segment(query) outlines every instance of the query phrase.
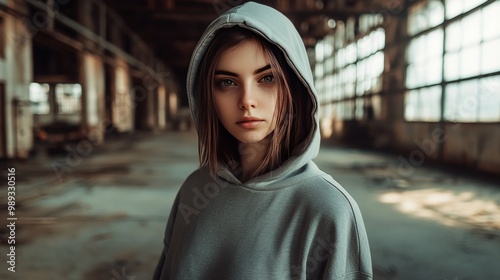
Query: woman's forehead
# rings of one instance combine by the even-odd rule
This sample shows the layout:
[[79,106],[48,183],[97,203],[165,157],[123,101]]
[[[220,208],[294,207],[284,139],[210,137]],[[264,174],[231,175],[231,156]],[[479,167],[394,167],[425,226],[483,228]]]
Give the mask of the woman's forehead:
[[254,71],[263,67],[270,64],[264,52],[262,45],[260,43],[253,40],[247,40],[236,46],[232,48],[226,50],[222,52],[218,60],[215,68],[216,70],[235,71]]

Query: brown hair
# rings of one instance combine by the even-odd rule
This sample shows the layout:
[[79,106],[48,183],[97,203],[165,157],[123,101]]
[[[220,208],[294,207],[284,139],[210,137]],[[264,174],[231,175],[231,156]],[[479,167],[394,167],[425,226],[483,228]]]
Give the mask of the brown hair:
[[195,81],[194,92],[198,107],[196,118],[198,133],[198,140],[200,163],[201,167],[207,166],[214,177],[219,164],[225,164],[235,173],[239,172],[240,152],[238,148],[239,144],[236,138],[231,135],[220,122],[214,107],[212,99],[212,94],[214,87],[214,74],[217,63],[223,52],[249,40],[257,42],[262,48],[265,58],[269,61],[274,76],[278,84],[277,107],[274,114],[276,121],[276,127],[271,136],[264,159],[252,176],[258,176],[277,168],[291,156],[294,148],[304,140],[314,125],[312,121],[312,102],[308,91],[287,63],[283,54],[280,49],[252,31],[235,25],[234,27],[220,29],[208,47],[199,67]]

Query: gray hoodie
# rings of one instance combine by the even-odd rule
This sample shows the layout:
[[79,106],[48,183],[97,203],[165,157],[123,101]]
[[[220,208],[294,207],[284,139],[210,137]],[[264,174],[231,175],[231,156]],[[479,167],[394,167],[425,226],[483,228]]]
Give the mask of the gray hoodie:
[[306,51],[300,36],[292,24],[284,15],[269,7],[251,1],[226,12],[209,25],[193,52],[187,79],[187,91],[193,118],[197,116],[197,101],[193,92],[195,76],[202,58],[216,31],[221,28],[238,25],[256,32],[279,47],[284,53],[289,65],[308,90],[314,107],[312,112],[314,116],[309,135],[304,142],[302,152],[294,155],[277,169],[242,183],[226,167],[221,166],[215,178],[211,177],[207,168],[201,168],[192,173],[183,184],[175,200],[165,232],[164,245],[153,279],[233,279],[237,280],[250,279],[260,280],[269,279],[372,279],[372,272],[370,251],[362,216],[356,203],[340,184],[319,169],[312,161],[318,154],[320,143],[317,108],[317,99],[311,70]]

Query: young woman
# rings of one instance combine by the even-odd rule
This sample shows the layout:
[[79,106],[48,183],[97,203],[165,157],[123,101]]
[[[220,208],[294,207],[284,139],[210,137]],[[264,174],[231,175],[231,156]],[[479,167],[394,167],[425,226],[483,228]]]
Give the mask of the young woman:
[[163,251],[152,279],[357,279],[372,279],[370,251],[362,218],[356,203],[341,186],[312,162],[319,150],[320,136],[318,127],[317,100],[307,54],[301,38],[292,24],[284,15],[269,7],[250,2],[224,13],[208,27],[194,51],[188,74],[187,89],[191,109],[199,137],[200,168],[188,177],[178,193],[166,228]]

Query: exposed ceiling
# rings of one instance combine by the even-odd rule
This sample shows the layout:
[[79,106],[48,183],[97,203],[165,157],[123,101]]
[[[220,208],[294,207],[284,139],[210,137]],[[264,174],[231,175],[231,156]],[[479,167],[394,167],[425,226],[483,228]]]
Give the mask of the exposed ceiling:
[[[198,40],[209,23],[220,14],[231,7],[247,2],[243,0],[105,0],[104,2],[121,16],[126,24],[140,36],[153,50],[157,56],[161,59],[182,79],[187,69],[191,54]],[[347,17],[364,13],[372,13],[381,9],[383,0],[371,0],[367,1],[355,0],[266,0],[262,1],[255,1],[277,8],[290,18],[302,36],[306,45],[313,45],[317,39],[322,37],[329,31],[328,20],[345,20]]]

